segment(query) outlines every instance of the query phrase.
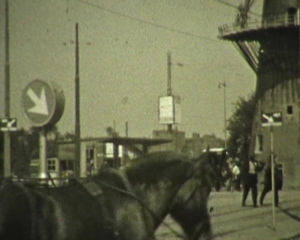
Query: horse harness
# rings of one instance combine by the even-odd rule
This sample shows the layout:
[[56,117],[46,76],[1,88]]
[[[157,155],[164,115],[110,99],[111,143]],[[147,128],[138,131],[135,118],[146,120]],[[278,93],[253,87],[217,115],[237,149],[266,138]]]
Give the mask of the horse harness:
[[[104,195],[104,188],[106,188],[126,195],[133,198],[139,202],[155,219],[161,221],[161,219],[142,201],[139,197],[135,195],[128,180],[126,176],[123,172],[117,171],[125,186],[126,190],[124,190],[102,181],[97,181],[97,183],[88,178],[87,181],[80,182],[80,184],[88,193],[92,198],[97,198],[97,199],[103,210],[104,219],[107,219],[104,228],[113,232],[113,234],[116,240],[121,240],[122,238],[120,235],[118,230],[114,224],[113,217],[108,211],[106,207]],[[196,193],[201,184],[197,182],[192,192],[187,198],[182,205],[184,207],[189,203]],[[185,239],[185,237],[176,231],[167,223],[163,222],[163,224],[179,238]],[[204,222],[198,225],[194,234],[191,239],[193,240],[197,238],[197,233],[203,228]],[[149,236],[149,240],[155,240],[154,234],[153,236]],[[193,173],[191,177],[195,177]]]
[[[113,217],[111,217],[107,210],[105,206],[104,192],[103,188],[107,188],[126,195],[133,198],[139,202],[154,218],[160,221],[161,219],[142,201],[139,197],[135,195],[127,178],[123,173],[119,172],[118,174],[120,174],[124,184],[126,186],[126,190],[121,189],[112,185],[101,181],[101,182],[97,181],[101,184],[98,184],[91,180],[88,180],[84,182],[80,182],[78,181],[83,188],[87,191],[90,196],[94,198],[97,197],[100,205],[103,210],[104,219],[107,219],[104,228],[112,231],[114,235],[116,240],[121,240],[122,238],[119,233],[119,232],[114,225],[113,221]],[[176,235],[180,238],[184,239],[184,236],[183,236],[176,231],[167,223],[163,222],[164,225]],[[154,235],[148,237],[147,240],[154,240],[156,239]],[[196,190],[197,189],[195,189],[192,194],[193,195],[195,194]]]
[[[102,181],[96,181],[100,184],[98,184],[90,179],[87,179],[87,180],[83,182],[79,182],[80,184],[87,192],[92,198],[97,198],[97,200],[96,200],[100,205],[103,212],[104,217],[105,221],[104,225],[104,229],[112,232],[114,236],[114,239],[119,240],[123,239],[114,223],[113,218],[114,218],[109,212],[106,206],[104,189],[105,188],[124,194],[131,197],[135,199],[145,207],[146,205],[135,195],[127,178],[123,172],[118,172],[118,174],[122,180],[124,185],[125,185],[126,190],[121,189],[110,184],[106,183]],[[148,240],[155,240],[155,236],[149,236]],[[152,214],[156,214],[154,213],[152,212]]]
[[113,235],[116,240],[121,240],[121,238],[119,232],[116,228],[114,224],[113,217],[109,212],[106,206],[104,195],[104,189],[100,185],[89,179],[85,180],[87,181],[81,182],[80,183],[80,184],[87,192],[100,206],[102,210],[104,222],[104,230],[112,232]]

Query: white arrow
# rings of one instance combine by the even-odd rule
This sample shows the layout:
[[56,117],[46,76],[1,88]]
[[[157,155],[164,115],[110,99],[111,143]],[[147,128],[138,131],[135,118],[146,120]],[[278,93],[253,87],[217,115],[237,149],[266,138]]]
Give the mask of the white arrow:
[[16,119],[11,119],[13,120],[8,121],[7,126],[8,128],[12,128],[14,124],[16,121]]
[[35,105],[31,108],[27,110],[29,112],[43,115],[47,115],[49,114],[48,109],[45,93],[45,91],[43,87],[41,91],[40,97],[30,88],[29,90],[28,88],[27,94]]
[[264,114],[263,113],[263,117],[269,122],[267,123],[273,123],[274,121],[273,117],[271,115],[270,117]]

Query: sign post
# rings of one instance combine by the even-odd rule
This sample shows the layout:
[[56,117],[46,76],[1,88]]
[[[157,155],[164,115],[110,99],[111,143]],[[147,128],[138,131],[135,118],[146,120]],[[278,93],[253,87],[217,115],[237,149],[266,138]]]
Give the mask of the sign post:
[[40,162],[39,167],[39,177],[42,179],[46,179],[47,177],[47,155],[46,148],[47,150],[46,137],[46,132],[44,128],[41,128],[40,132],[39,133],[39,158]]
[[25,117],[34,127],[40,127],[39,144],[39,158],[40,162],[39,164],[40,168],[39,170],[39,174],[41,178],[47,178],[47,169],[46,134],[46,130],[45,126],[50,126],[56,124],[62,116],[65,104],[65,99],[63,90],[60,87],[53,83],[42,81],[44,80],[34,80],[26,86],[22,94],[22,105],[23,113]]
[[270,127],[270,144],[271,158],[271,162],[272,190],[272,210],[273,224],[273,228],[276,229],[275,212],[275,177],[274,166],[275,168],[274,159],[274,144],[273,127],[276,126],[281,126],[282,124],[282,113],[280,112],[275,112],[271,113],[263,113],[262,115],[261,122],[263,127]]

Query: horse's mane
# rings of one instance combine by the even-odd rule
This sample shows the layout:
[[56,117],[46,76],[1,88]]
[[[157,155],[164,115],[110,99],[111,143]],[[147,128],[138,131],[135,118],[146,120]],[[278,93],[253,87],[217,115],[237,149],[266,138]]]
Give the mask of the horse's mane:
[[[189,159],[182,155],[177,154],[173,152],[159,152],[151,153],[135,159],[131,165],[123,169],[126,175],[131,183],[143,183],[147,185],[150,185],[166,179],[170,179],[170,175],[171,176],[177,175],[179,179],[173,178],[175,180],[182,181],[181,177],[188,178],[191,174],[193,164]],[[186,172],[186,175],[181,173]]]
[[215,157],[211,152],[207,151],[209,152],[204,152],[199,156],[196,158],[191,159],[191,160],[196,166],[197,170],[197,174],[202,183],[203,183],[207,184],[212,182],[212,178],[215,173],[216,169],[214,168],[216,167],[214,162],[211,160],[215,160]]

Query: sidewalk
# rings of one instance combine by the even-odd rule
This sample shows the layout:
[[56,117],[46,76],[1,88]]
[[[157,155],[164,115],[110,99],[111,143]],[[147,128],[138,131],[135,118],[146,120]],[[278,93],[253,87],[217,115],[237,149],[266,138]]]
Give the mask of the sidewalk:
[[265,205],[261,207],[255,208],[252,207],[251,194],[249,195],[247,200],[248,206],[244,207],[241,207],[241,201],[242,193],[237,192],[231,193],[225,192],[217,193],[213,193],[210,205],[215,207],[211,217],[215,238],[218,239],[233,239],[262,240],[287,239],[300,239],[300,191],[282,191],[279,193],[280,203],[279,208],[275,208],[275,225],[273,225],[272,198],[271,192],[265,197]]
[[[241,207],[242,192],[213,192],[209,203],[214,209],[211,215],[211,219],[214,236],[214,239],[227,240],[293,240],[300,239],[300,191],[282,191],[279,193],[280,203],[280,207],[275,209],[275,230],[273,227],[272,200],[271,198],[272,194],[270,192],[265,199],[265,205],[260,207],[254,208],[252,207],[251,194],[249,195],[246,203],[246,207]],[[174,240],[179,238],[162,225],[158,230],[156,235],[158,240]],[[182,232],[178,225],[175,223],[168,217],[165,221],[180,233]]]

